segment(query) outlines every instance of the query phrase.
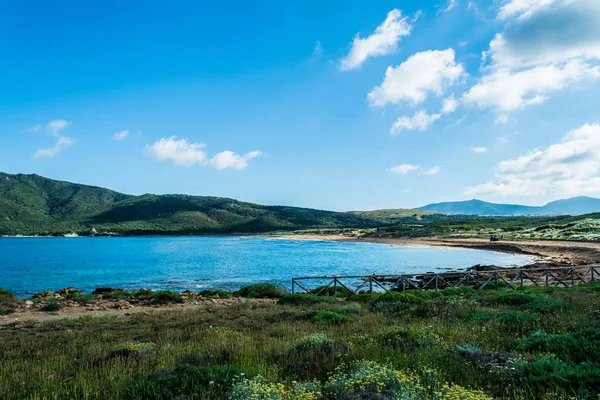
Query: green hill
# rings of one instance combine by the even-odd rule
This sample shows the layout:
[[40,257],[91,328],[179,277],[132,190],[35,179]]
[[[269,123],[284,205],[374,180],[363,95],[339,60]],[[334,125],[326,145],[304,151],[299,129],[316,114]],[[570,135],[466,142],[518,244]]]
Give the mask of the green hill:
[[93,227],[100,231],[108,231],[126,235],[139,234],[199,234],[245,232],[323,228],[343,228],[348,227],[363,228],[379,226],[385,222],[374,217],[294,207],[257,205],[226,198],[179,195],[152,195],[132,196],[101,188],[53,180],[36,175],[13,175],[0,173],[0,235],[44,235],[74,232],[83,234]]

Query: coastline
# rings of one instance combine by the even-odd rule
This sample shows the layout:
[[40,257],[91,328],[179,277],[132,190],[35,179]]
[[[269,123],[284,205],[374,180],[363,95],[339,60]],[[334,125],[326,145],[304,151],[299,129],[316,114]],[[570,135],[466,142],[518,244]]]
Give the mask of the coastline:
[[528,255],[539,258],[541,260],[529,266],[536,266],[542,263],[546,265],[565,266],[576,266],[600,263],[600,242],[550,241],[535,240],[529,241],[504,241],[492,242],[486,239],[472,238],[448,238],[430,237],[407,239],[409,238],[387,238],[365,237],[358,238],[341,235],[288,234],[254,235],[256,237],[283,238],[301,240],[320,240],[344,242],[363,242],[413,247],[460,248]]

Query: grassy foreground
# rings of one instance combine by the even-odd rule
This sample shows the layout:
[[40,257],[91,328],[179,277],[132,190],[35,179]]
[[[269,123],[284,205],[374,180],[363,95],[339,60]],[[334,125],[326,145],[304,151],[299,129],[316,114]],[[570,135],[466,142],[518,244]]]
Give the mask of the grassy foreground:
[[[53,322],[22,322],[0,328],[0,399],[413,399],[560,399],[564,398],[597,399],[600,392],[600,285],[595,283],[566,289],[489,290],[478,292],[468,288],[423,292],[390,293],[385,295],[360,295],[345,299],[307,295],[284,295],[278,290],[266,291],[280,300],[251,300],[231,306],[205,305],[183,310],[58,320]],[[247,290],[246,295],[261,297],[261,292]],[[4,292],[4,301],[15,301]]]

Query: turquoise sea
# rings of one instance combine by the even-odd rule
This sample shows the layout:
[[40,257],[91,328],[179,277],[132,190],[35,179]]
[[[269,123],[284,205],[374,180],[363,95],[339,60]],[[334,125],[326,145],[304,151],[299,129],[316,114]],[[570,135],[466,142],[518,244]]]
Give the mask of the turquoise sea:
[[250,237],[132,237],[128,238],[0,238],[0,286],[10,290],[21,296],[28,296],[36,292],[72,286],[90,293],[97,287],[108,287],[132,289],[146,287],[182,291],[187,289],[195,291],[207,288],[234,289],[254,282],[270,282],[290,286],[292,277],[317,275],[392,274],[464,269],[477,264],[505,266],[519,266],[533,261],[527,256],[476,250],[396,246],[363,242],[337,242],[314,240],[299,240]]

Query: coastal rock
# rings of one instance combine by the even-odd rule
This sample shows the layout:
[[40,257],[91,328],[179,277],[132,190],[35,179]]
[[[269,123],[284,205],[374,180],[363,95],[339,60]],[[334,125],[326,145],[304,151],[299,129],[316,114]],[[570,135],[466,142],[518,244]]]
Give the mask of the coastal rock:
[[55,294],[54,293],[50,291],[45,291],[47,292],[43,292],[35,293],[32,297],[33,299],[42,298],[46,298],[51,297]]
[[115,292],[123,292],[123,289],[107,287],[103,287],[101,288],[97,288],[91,293],[94,295],[98,295]]
[[113,304],[113,308],[124,310],[125,309],[130,309],[134,307],[128,302],[123,300],[119,300]]
[[61,295],[59,296],[73,295],[82,293],[82,291],[80,290],[78,290],[72,287],[66,287],[68,288],[64,288],[57,291],[56,294]]

